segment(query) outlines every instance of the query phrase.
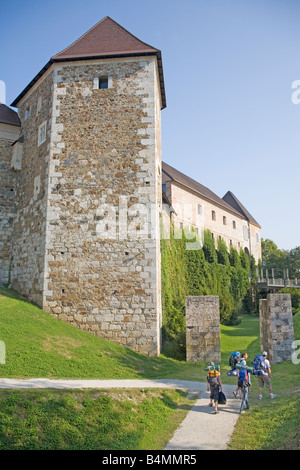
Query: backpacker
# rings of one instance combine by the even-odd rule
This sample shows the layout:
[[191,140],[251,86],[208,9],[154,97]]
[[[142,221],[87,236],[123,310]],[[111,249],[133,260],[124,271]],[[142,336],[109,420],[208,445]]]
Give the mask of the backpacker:
[[208,380],[211,386],[212,385],[218,385],[219,383],[220,372],[214,369],[212,369],[208,371]]
[[235,370],[236,368],[236,363],[237,365],[240,361],[240,352],[238,351],[230,353],[229,364],[232,370]]
[[238,383],[239,387],[244,388],[249,386],[249,379],[247,370],[243,368],[244,369],[240,369],[239,374]]
[[262,375],[263,373],[262,366],[263,356],[261,355],[256,355],[253,361],[253,375]]

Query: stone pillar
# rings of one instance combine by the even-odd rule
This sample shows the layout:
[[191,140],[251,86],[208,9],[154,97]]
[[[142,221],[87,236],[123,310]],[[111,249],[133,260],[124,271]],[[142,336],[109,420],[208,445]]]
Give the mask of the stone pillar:
[[292,344],[294,340],[294,333],[292,313],[291,298],[290,294],[268,294],[267,299],[260,301],[260,329],[261,351],[265,350],[268,352],[268,356],[271,362],[276,363],[291,359],[292,349]]
[[260,299],[259,301],[260,323],[260,335],[261,353],[264,349],[265,350],[269,351],[271,348],[271,342],[270,333],[271,331],[269,318],[267,316],[267,299]]
[[190,296],[186,298],[186,358],[187,362],[204,362],[213,361],[216,363],[221,361],[220,340],[220,321],[219,300],[219,296]]

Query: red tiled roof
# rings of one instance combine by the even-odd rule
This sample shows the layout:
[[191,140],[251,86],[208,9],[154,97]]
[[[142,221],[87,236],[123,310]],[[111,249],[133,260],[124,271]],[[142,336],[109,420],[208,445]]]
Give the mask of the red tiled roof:
[[107,16],[99,22],[71,45],[51,58],[54,60],[59,59],[64,59],[90,57],[99,57],[103,56],[114,55],[149,53],[155,53],[160,52],[156,49],[141,41],[130,33],[109,17]]
[[36,76],[15,100],[11,105],[16,107],[21,99],[53,63],[63,61],[91,59],[94,58],[104,58],[153,55],[156,55],[158,64],[162,104],[162,108],[166,108],[166,102],[162,62],[161,51],[141,41],[109,17],[107,16],[99,22],[77,40],[65,49],[52,57],[46,65]]

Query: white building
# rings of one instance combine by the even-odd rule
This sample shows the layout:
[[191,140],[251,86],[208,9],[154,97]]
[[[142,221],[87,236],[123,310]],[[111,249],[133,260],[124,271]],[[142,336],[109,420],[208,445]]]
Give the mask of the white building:
[[222,199],[206,187],[167,164],[163,162],[162,167],[162,187],[165,200],[172,208],[172,216],[175,226],[182,227],[193,227],[199,235],[206,229],[210,230],[217,246],[217,242],[218,238],[222,238],[226,243],[229,251],[231,244],[239,251],[241,247],[248,255],[255,257],[256,262],[261,259],[261,238],[260,233],[261,227],[253,217],[234,195],[229,190]]

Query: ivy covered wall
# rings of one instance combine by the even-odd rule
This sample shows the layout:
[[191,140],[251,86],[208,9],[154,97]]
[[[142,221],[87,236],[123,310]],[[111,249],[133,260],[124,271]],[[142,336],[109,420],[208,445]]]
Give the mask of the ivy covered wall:
[[220,300],[220,310],[221,324],[233,324],[238,322],[237,317],[239,313],[257,310],[256,300],[255,277],[256,268],[254,258],[249,259],[247,254],[242,250],[238,251],[232,247],[228,251],[225,243],[221,238],[215,248],[215,242],[210,231],[206,230],[203,235],[203,243],[200,243],[197,233],[194,240],[198,240],[198,249],[188,249],[191,245],[191,235],[185,230],[176,230],[172,229],[170,239],[162,239],[161,244],[162,266],[162,301],[163,323],[163,352],[179,359],[185,359],[185,296],[218,295]]

